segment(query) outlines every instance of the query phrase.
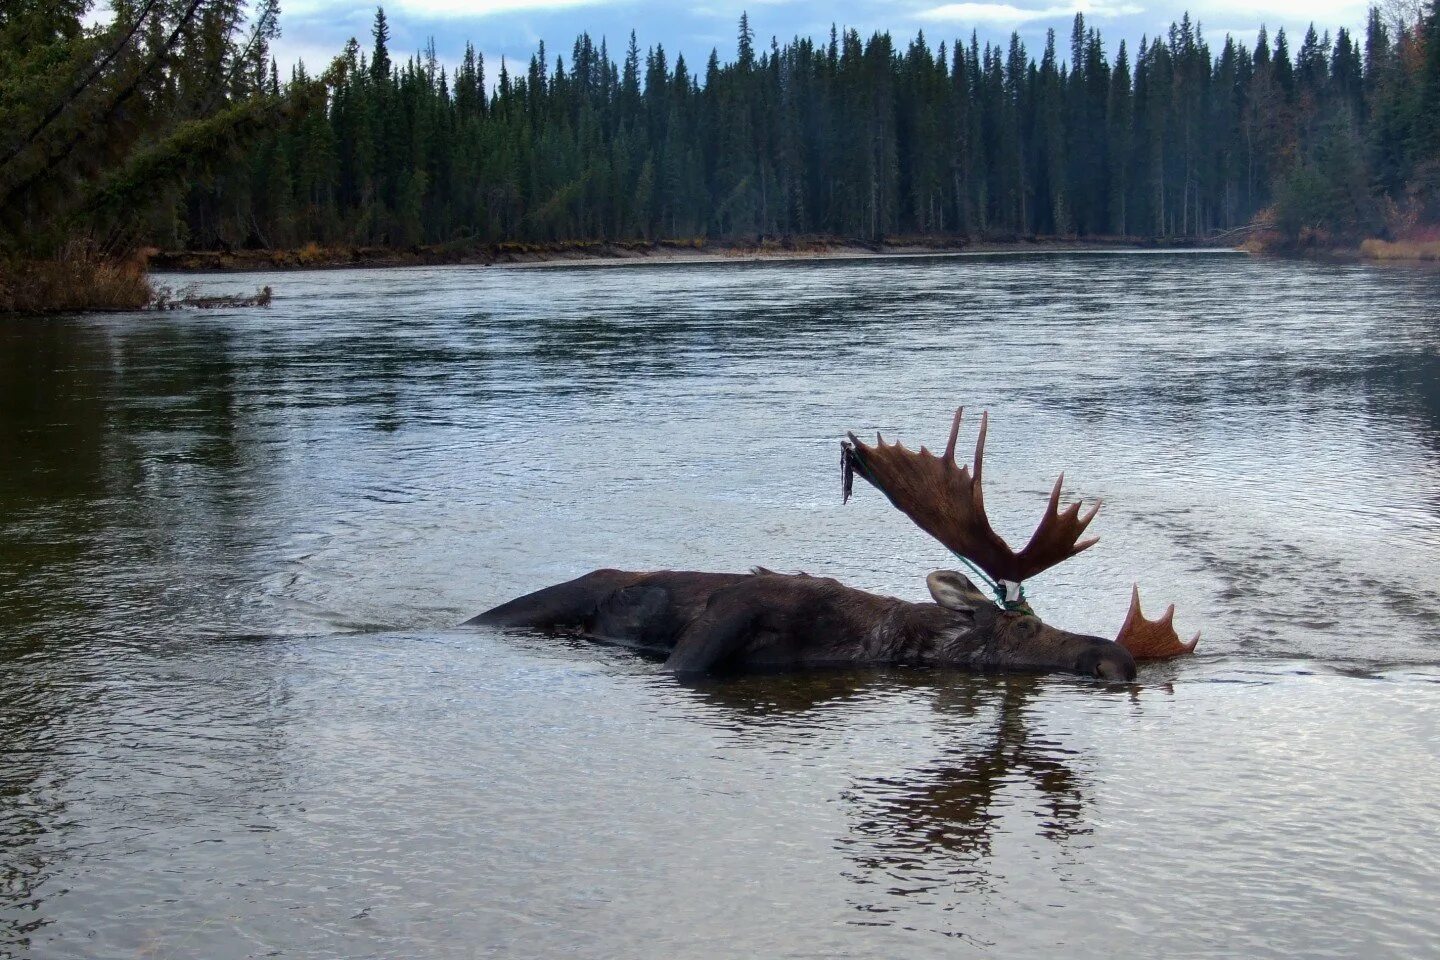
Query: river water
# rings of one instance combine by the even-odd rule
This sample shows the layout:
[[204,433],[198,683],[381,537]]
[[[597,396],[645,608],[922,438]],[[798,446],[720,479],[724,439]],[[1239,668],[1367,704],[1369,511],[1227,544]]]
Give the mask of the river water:
[[[199,278],[206,292],[276,286],[272,309],[9,321],[0,340],[0,956],[32,958],[755,957],[1403,957],[1435,950],[1440,918],[1440,274],[1190,253],[917,258],[875,261],[536,269],[452,268]],[[837,441],[848,428],[940,443],[955,402],[991,410],[986,505],[1012,541],[1028,534],[1060,469],[1070,497],[1103,498],[1099,546],[1030,585],[1041,615],[1066,628],[1113,635],[1136,581],[1153,613],[1175,602],[1182,631],[1204,630],[1199,656],[1143,669],[1134,686],[910,670],[678,681],[630,651],[455,625],[499,601],[595,567],[807,570],[915,600],[946,555],[864,484],[840,506]]]

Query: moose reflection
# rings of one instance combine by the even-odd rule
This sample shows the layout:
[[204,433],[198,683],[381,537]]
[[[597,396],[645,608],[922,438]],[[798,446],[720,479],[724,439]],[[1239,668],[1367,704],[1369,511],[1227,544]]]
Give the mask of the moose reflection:
[[[1075,754],[1031,731],[1026,711],[1041,682],[1031,676],[972,681],[936,690],[936,712],[960,714],[968,719],[965,734],[932,761],[899,774],[857,781],[844,798],[852,814],[852,833],[840,845],[860,869],[850,876],[860,884],[885,883],[888,894],[921,895],[944,888],[987,886],[991,876],[987,864],[1001,835],[1030,829],[1043,839],[1060,842],[1091,832],[1084,818],[1084,783]],[[994,709],[993,719],[982,718],[988,707]]]
[[825,673],[760,675],[688,680],[682,688],[704,709],[700,715],[745,742],[799,741],[833,732],[836,721],[827,708],[843,705],[847,714],[859,706],[896,697],[928,703],[935,718],[934,728],[944,745],[933,760],[892,773],[853,780],[840,794],[850,826],[835,842],[853,866],[844,875],[861,886],[883,885],[887,900],[897,895],[924,897],[935,891],[987,886],[999,837],[1028,834],[1056,844],[1089,834],[1082,757],[1033,730],[1031,702],[1044,691],[1045,680],[1032,676],[970,677],[911,671],[834,671]]

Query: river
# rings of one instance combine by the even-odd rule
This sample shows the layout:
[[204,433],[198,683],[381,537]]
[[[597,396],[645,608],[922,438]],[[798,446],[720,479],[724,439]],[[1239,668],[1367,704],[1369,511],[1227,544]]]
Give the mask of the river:
[[[0,330],[0,953],[19,958],[933,957],[1417,957],[1440,939],[1440,328],[1440,273],[1287,262],[1220,253],[1072,253],[852,261],[534,269],[458,267],[187,278],[209,293],[276,287],[271,309],[14,320]],[[594,567],[805,570],[914,600],[947,556],[864,483],[840,506],[837,441],[850,428],[936,445],[957,402],[991,413],[985,487],[991,519],[1013,542],[1029,534],[1056,473],[1066,471],[1066,497],[1103,498],[1098,547],[1034,580],[1029,595],[1045,619],[1071,630],[1114,635],[1136,582],[1152,613],[1174,602],[1181,632],[1204,631],[1196,657],[1142,668],[1137,684],[890,670],[679,681],[644,656],[592,643],[456,627],[487,606]]]

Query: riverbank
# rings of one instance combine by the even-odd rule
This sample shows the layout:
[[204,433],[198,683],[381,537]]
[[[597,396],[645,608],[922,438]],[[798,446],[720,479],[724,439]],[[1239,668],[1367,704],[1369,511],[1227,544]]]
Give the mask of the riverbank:
[[145,265],[136,259],[102,260],[80,255],[67,254],[52,259],[40,260],[0,260],[0,314],[133,310],[143,309],[156,300],[158,292],[147,274]]
[[512,242],[488,244],[465,242],[404,248],[352,246],[321,247],[313,244],[294,250],[152,251],[148,259],[151,269],[169,272],[237,272],[451,265],[544,265],[586,263],[605,265],[633,262],[686,262],[807,259],[845,259],[968,252],[1182,249],[1205,246],[1194,240],[1109,237],[1079,239],[1039,237],[973,241],[955,238],[917,237],[874,242],[825,238],[780,238],[748,243],[696,240],[634,241],[571,241],[547,243]]
[[881,242],[814,237],[791,237],[751,242],[717,242],[706,239],[647,241],[594,241],[477,243],[470,241],[404,248],[376,246],[309,246],[285,250],[162,251],[148,248],[122,258],[106,258],[89,251],[69,251],[45,260],[0,260],[0,315],[111,312],[269,305],[271,289],[264,286],[250,295],[219,298],[198,296],[186,284],[175,289],[153,282],[151,273],[196,274],[460,265],[545,268],[572,265],[606,267],[633,264],[672,264],[823,259],[840,260],[956,254],[1193,249],[1207,246],[1195,240],[1122,237],[1065,238],[1055,237],[995,238],[979,240],[939,237],[894,238]]
[[1262,225],[1249,233],[1242,247],[1253,254],[1344,263],[1366,263],[1433,264],[1440,263],[1440,227],[1413,224],[1393,233],[1390,240],[1373,237],[1360,240],[1340,238],[1323,231],[1305,230],[1297,237],[1286,236],[1271,226]]
[[47,259],[0,258],[0,315],[37,315],[71,313],[104,313],[269,306],[273,295],[272,287],[262,286],[250,294],[216,296],[200,294],[191,283],[176,288],[153,281],[146,251],[120,258],[100,256],[92,251],[70,249]]
[[0,264],[0,313],[103,312],[269,304],[269,288],[260,288],[252,297],[198,298],[186,287],[174,290],[151,283],[151,271],[173,274],[228,273],[460,265],[542,268],[579,265],[602,267],[630,265],[802,260],[852,260],[916,256],[1000,253],[1228,249],[1281,258],[1317,259],[1340,262],[1440,263],[1440,241],[1430,239],[1385,241],[1370,239],[1355,247],[1315,242],[1306,244],[1282,243],[1273,232],[1259,232],[1239,243],[1183,238],[1111,237],[1003,237],[974,240],[940,237],[899,237],[879,242],[818,237],[769,239],[759,242],[719,242],[707,240],[518,242],[482,243],[466,241],[401,248],[377,246],[308,246],[290,250],[143,251],[121,262],[91,258]]
[[1295,259],[1346,265],[1360,264],[1429,267],[1440,265],[1440,242],[1387,241],[1370,238],[1358,244],[1313,244],[1309,245],[1246,243],[1240,248],[1254,255],[1284,259]]
[[1358,251],[1359,258],[1366,260],[1440,262],[1440,240],[1405,240],[1387,241],[1375,239],[1367,239],[1361,245]]
[[114,260],[85,257],[61,257],[55,259],[32,261],[0,261],[0,315],[37,315],[71,313],[106,313],[237,307],[266,307],[272,302],[273,290],[268,284],[249,294],[215,296],[199,294],[192,284],[176,288],[154,282],[143,257]]

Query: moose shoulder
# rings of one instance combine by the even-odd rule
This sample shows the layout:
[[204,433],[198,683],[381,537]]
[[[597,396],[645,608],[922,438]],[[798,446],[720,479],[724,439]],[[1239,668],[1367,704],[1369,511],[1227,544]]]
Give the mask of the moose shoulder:
[[1114,680],[1134,678],[1136,662],[1119,643],[1051,628],[1029,613],[1000,609],[959,572],[937,571],[926,579],[935,603],[914,603],[850,588],[830,578],[779,574],[760,569],[748,575],[674,571],[644,573],[602,569],[500,605],[469,622],[477,624],[573,631],[623,644],[668,651],[667,666],[678,672],[854,665],[910,665],[949,666],[975,670],[1064,671]]

